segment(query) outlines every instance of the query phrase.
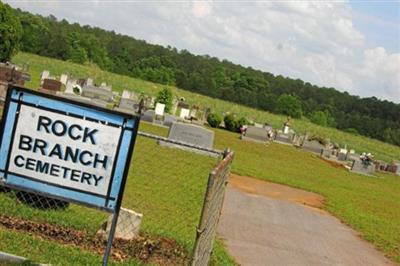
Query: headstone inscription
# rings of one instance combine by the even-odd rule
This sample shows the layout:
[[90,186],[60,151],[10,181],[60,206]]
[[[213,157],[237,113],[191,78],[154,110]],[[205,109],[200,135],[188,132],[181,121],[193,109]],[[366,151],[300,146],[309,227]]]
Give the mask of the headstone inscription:
[[[214,132],[212,131],[197,125],[178,122],[173,122],[169,130],[168,139],[203,148],[208,149],[213,149],[214,137]],[[169,146],[193,151],[203,153],[197,149],[192,148],[179,145],[175,145],[171,143],[160,141],[160,145]]]
[[269,130],[265,128],[261,128],[253,126],[249,126],[241,137],[244,140],[248,140],[263,143],[267,143],[269,140],[268,131]]

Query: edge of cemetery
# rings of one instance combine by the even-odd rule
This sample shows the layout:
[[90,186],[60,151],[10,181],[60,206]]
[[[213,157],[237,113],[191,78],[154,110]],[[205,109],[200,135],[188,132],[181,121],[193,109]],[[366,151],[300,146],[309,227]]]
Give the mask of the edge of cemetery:
[[[378,173],[376,177],[368,177],[349,172],[347,169],[324,162],[317,156],[290,146],[273,143],[267,146],[257,143],[241,141],[238,134],[219,129],[213,129],[215,133],[215,148],[220,149],[231,147],[236,153],[232,171],[237,174],[280,183],[318,193],[325,197],[325,209],[359,232],[363,238],[369,241],[393,260],[400,263],[400,211],[398,207],[400,203],[400,180],[398,176]],[[20,52],[13,58],[13,62],[20,65],[28,65],[32,81],[26,84],[30,88],[38,88],[40,83],[40,73],[45,69],[50,70],[52,74],[57,75],[64,73],[71,74],[79,78],[91,77],[98,82],[104,81],[113,86],[113,90],[120,92],[124,89],[130,89],[150,95],[155,95],[158,91],[166,86],[152,83],[103,71],[94,66],[85,66]],[[335,130],[337,129],[321,127],[301,119],[292,121],[294,130],[298,132],[308,132],[334,141],[360,152],[371,152],[379,159],[389,161],[400,158],[400,148],[383,142]],[[175,95],[185,97],[188,103],[210,108],[215,112],[232,112],[241,116],[245,116],[261,123],[267,122],[279,129],[287,117],[277,115],[212,98],[171,87]],[[25,239],[25,243],[35,243],[36,239],[27,239],[31,236],[23,236],[13,232],[6,233],[9,242],[1,241],[0,249],[6,248],[11,251],[15,251],[18,244],[12,239]],[[220,242],[218,242],[214,259],[214,263],[223,265],[233,263],[224,250]],[[168,133],[166,128],[157,127],[142,123],[142,127],[147,132],[152,132],[164,136]],[[211,169],[214,160],[200,155],[191,155],[187,160],[205,160],[204,168]],[[138,175],[132,171],[132,184],[128,184],[124,201],[130,198],[134,209],[134,196],[128,193]],[[144,231],[153,234],[161,233],[152,229],[152,223],[160,223],[159,217],[152,217],[152,221],[144,226]],[[176,238],[184,244],[193,234],[193,228]],[[105,217],[97,217],[88,215],[84,218],[98,220]],[[21,252],[31,254],[25,244]],[[83,211],[76,208],[70,211],[78,214]],[[37,216],[23,208],[26,215]],[[134,155],[133,165],[141,163],[134,160],[140,158]],[[45,255],[36,254],[37,258],[45,258]],[[22,209],[14,210],[22,216]],[[143,186],[147,183],[141,180]],[[39,245],[49,245],[44,242]],[[158,201],[163,202],[161,197]],[[202,182],[198,182],[204,187]]]

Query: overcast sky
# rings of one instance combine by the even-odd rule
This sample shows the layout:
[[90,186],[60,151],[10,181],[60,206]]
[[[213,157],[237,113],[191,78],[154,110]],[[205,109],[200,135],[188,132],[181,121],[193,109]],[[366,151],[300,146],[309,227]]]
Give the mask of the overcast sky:
[[8,1],[11,6],[43,15],[53,14],[58,18],[65,18],[71,22],[93,25],[112,30],[154,43],[186,49],[196,54],[207,54],[273,73],[300,79],[319,85],[331,87],[365,97],[372,96],[400,103],[400,1],[394,1],[205,1],[59,1],[55,0],[41,1]]

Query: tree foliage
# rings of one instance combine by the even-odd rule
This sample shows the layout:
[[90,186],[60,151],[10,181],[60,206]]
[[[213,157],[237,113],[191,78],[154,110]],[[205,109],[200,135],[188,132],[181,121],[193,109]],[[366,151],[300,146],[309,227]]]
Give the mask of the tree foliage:
[[222,122],[222,118],[219,114],[215,113],[209,113],[207,117],[207,121],[210,126],[214,128],[218,127],[221,123]]
[[[399,145],[400,115],[400,104],[380,100],[374,97],[366,98],[351,95],[346,92],[340,92],[332,88],[318,87],[302,80],[289,78],[264,72],[206,55],[195,55],[185,50],[179,51],[175,48],[149,44],[144,41],[110,31],[106,31],[96,27],[84,26],[69,23],[65,20],[58,21],[54,16],[44,17],[14,9],[16,16],[21,22],[23,33],[21,41],[21,50],[45,56],[81,63],[95,64],[105,70],[168,85],[175,85],[184,89],[232,102],[272,112],[298,117],[305,116],[316,123],[337,128],[343,130],[351,128],[363,135]],[[4,23],[0,23],[0,32],[12,32],[3,36],[13,36],[12,40],[18,40],[18,21],[8,16]],[[5,53],[6,47],[18,47],[14,45],[2,45],[0,55],[3,59],[9,57],[9,52]],[[9,14],[9,9],[1,4],[0,12]]]
[[310,121],[316,124],[327,127],[335,127],[336,125],[336,123],[334,119],[330,114],[328,111],[314,111],[310,116]]
[[289,94],[283,94],[278,98],[277,102],[276,111],[282,114],[284,114],[290,116],[294,118],[301,118],[302,114],[302,110],[301,101],[296,97]]
[[169,88],[165,88],[158,92],[155,102],[158,103],[165,104],[165,112],[170,113],[170,112],[172,108],[173,100],[173,96],[172,92]]
[[19,19],[15,16],[14,11],[9,5],[0,2],[0,62],[8,61],[14,53],[18,50],[20,41],[22,34],[22,28]]
[[230,131],[234,132],[238,132],[240,126],[237,119],[236,118],[233,114],[227,114],[224,118],[224,120],[225,128]]

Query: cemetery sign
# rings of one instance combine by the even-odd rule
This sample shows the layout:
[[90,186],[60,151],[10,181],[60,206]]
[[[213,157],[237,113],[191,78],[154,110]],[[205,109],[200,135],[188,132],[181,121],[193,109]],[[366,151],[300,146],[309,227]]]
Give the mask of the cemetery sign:
[[0,155],[0,181],[8,186],[90,206],[113,212],[119,209],[121,201],[139,121],[138,117],[60,98],[17,87],[11,87],[8,93],[2,121]]

